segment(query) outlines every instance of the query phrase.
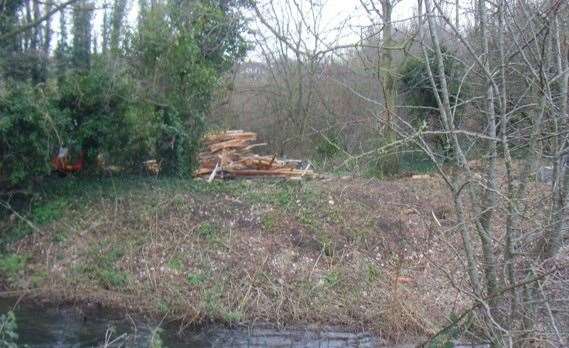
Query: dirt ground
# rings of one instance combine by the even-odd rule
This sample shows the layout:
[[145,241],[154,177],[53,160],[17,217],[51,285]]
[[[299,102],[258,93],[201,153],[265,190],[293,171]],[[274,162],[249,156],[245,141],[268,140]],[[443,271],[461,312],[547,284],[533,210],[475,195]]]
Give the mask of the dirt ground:
[[[78,181],[69,189],[37,204],[28,216],[38,230],[7,246],[9,254],[3,258],[5,272],[1,277],[6,290],[52,300],[117,306],[167,317],[191,326],[211,322],[234,324],[270,323],[280,327],[307,323],[342,327],[357,331],[364,330],[398,341],[432,334],[446,324],[446,318],[468,305],[468,301],[455,287],[465,280],[460,268],[459,235],[451,228],[454,224],[449,195],[442,182],[433,177],[419,179],[405,178],[389,181],[343,178],[295,182],[275,180],[242,180],[208,183],[194,180],[152,179],[104,182],[93,186]],[[11,230],[30,228],[29,224],[18,220],[12,222]]]

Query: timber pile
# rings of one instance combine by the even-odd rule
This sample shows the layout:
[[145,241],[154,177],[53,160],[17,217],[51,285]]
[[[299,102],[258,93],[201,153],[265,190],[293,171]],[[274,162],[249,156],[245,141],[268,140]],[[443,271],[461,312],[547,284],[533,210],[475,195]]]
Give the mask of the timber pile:
[[310,165],[302,166],[302,161],[296,160],[287,160],[277,159],[276,155],[270,156],[263,156],[255,154],[251,151],[256,147],[267,145],[264,143],[254,143],[258,136],[253,132],[246,132],[242,130],[231,130],[228,131],[206,135],[203,142],[206,147],[204,151],[199,154],[200,166],[194,174],[194,176],[203,177],[208,177],[210,181],[217,177],[223,178],[244,176],[247,177],[264,176],[279,177],[294,177],[298,178],[306,176],[313,176],[314,172],[309,169]]

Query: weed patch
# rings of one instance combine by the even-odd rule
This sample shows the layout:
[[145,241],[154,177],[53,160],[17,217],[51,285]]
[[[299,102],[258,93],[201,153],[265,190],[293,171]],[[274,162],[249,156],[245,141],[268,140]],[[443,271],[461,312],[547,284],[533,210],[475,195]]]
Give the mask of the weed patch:
[[366,279],[368,283],[372,283],[378,279],[380,274],[380,270],[374,265],[370,263],[366,265]]
[[339,273],[335,271],[332,271],[325,275],[324,280],[327,285],[331,287],[333,287],[337,285],[339,283],[340,277]]
[[99,271],[98,276],[100,281],[105,288],[121,288],[127,285],[128,278],[128,274],[124,272],[113,269],[103,269]]
[[274,213],[267,213],[261,217],[261,224],[263,228],[264,231],[268,232],[272,232],[277,225],[277,219]]
[[192,286],[198,286],[204,283],[204,282],[206,278],[204,275],[198,274],[191,274],[187,276],[187,283]]
[[67,239],[68,238],[66,233],[62,231],[57,231],[53,236],[52,241],[56,243],[64,243]]
[[182,260],[176,257],[175,257],[171,259],[170,260],[168,263],[168,267],[173,270],[178,271],[182,271],[183,267],[183,265]]
[[16,254],[11,254],[0,257],[0,273],[6,276],[9,281],[14,281],[20,273],[24,272],[28,258],[29,257]]
[[30,278],[30,282],[32,286],[32,287],[36,288],[40,286],[43,282],[49,275],[46,271],[41,271],[33,274]]
[[33,208],[32,213],[32,220],[38,225],[44,225],[52,222],[56,220],[61,217],[70,206],[70,204],[68,200],[64,198],[61,198],[49,201],[48,201]]
[[207,222],[200,224],[200,225],[197,229],[197,233],[201,238],[210,239],[214,238],[216,235],[218,231],[218,227],[214,224],[212,223]]
[[103,245],[98,245],[91,249],[88,255],[86,264],[80,269],[81,273],[87,275],[89,279],[97,281],[102,286],[107,289],[116,288],[121,288],[127,285],[128,281],[128,274],[118,269],[116,263],[123,257],[123,252],[121,249],[114,247],[107,248]]

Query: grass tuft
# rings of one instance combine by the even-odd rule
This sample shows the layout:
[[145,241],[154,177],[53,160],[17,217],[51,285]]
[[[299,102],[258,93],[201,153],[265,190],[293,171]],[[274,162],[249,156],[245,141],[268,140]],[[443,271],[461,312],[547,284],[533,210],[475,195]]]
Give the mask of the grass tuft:
[[15,254],[9,254],[4,256],[0,257],[0,274],[4,275],[11,282],[15,280],[24,270],[28,261],[28,257],[23,255]]

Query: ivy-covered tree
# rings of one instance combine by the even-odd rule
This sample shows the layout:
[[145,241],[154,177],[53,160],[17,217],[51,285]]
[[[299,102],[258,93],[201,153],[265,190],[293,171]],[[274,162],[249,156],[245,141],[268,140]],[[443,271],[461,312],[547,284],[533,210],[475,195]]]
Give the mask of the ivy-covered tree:
[[208,110],[214,90],[222,73],[230,67],[234,61],[244,55],[246,47],[242,32],[243,23],[240,17],[233,13],[230,6],[224,8],[220,4],[209,1],[174,1],[163,4],[154,4],[141,20],[129,54],[134,62],[133,69],[134,75],[140,82],[141,89],[139,95],[141,99],[149,104],[149,109],[158,118],[161,125],[155,148],[169,170],[174,173],[189,173],[195,156],[199,139],[204,128],[205,116]]
[[61,81],[65,74],[69,65],[70,57],[70,50],[68,44],[68,35],[66,15],[66,11],[62,10],[59,15],[59,38],[55,52],[55,57],[56,73],[58,81]]
[[125,15],[127,6],[127,0],[115,0],[114,3],[112,13],[110,37],[110,48],[112,53],[115,54],[118,52],[120,42],[123,36],[123,32]]
[[91,37],[92,31],[93,3],[89,0],[81,0],[73,5],[73,34],[72,59],[73,67],[78,70],[86,71],[90,68],[91,52],[91,45],[92,41]]
[[[420,127],[422,123],[427,128],[433,130],[442,129],[441,118],[439,112],[435,94],[428,74],[427,65],[423,58],[412,58],[407,61],[401,72],[401,93],[406,96],[407,103],[416,107],[410,109],[415,123]],[[462,121],[460,114],[461,109],[459,101],[465,99],[469,92],[468,82],[461,85],[460,77],[464,75],[464,67],[443,47],[441,47],[445,64],[445,74],[447,77],[448,86],[450,94],[451,103],[457,106],[454,121],[456,126]],[[440,154],[450,160],[452,156],[447,136],[441,135],[439,136],[433,136],[433,141],[438,147],[441,152]],[[434,54],[431,53],[428,58],[431,62],[430,66],[434,77],[439,75],[437,64],[432,63],[435,59]],[[440,82],[436,78],[437,88]]]

